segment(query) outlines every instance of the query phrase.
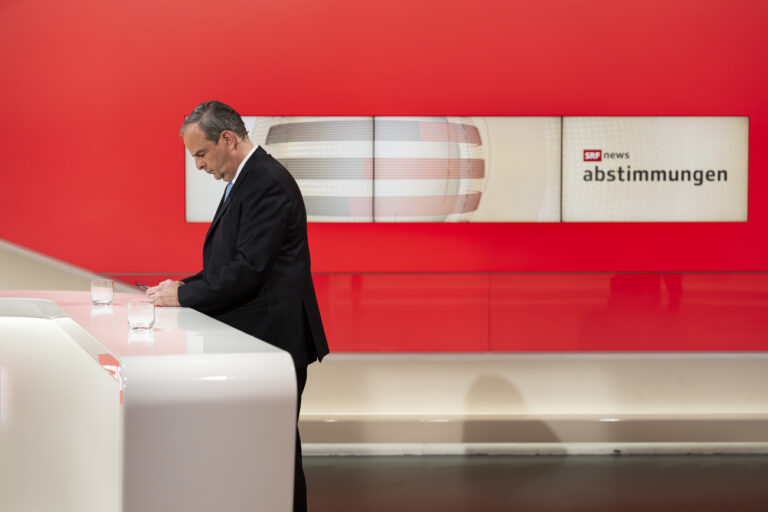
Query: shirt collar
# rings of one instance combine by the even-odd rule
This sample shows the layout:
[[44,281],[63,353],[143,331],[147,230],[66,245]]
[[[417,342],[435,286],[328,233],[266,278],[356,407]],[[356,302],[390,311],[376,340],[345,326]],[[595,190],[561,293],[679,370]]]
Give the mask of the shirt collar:
[[256,150],[258,146],[254,144],[253,148],[251,150],[242,161],[241,161],[231,182],[234,185],[235,182],[246,163],[255,151]]

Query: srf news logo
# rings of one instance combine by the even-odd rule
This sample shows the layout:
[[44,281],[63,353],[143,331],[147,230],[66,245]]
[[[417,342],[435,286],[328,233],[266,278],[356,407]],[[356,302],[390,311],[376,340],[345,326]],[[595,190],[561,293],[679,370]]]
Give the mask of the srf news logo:
[[584,150],[583,157],[585,162],[593,162],[593,161],[597,162],[602,161],[602,150]]
[[600,162],[603,158],[608,159],[630,159],[630,152],[615,152],[611,151],[607,152],[603,152],[602,150],[590,149],[592,150],[583,150],[583,158],[585,162]]

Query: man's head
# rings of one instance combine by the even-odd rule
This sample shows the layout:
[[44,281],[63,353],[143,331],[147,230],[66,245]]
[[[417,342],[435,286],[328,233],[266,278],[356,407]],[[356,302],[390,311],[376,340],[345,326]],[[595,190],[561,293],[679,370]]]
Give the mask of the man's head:
[[253,146],[247,136],[247,132],[241,117],[234,109],[223,103],[216,101],[210,101],[198,105],[185,120],[179,133],[183,138],[185,145],[194,159],[196,167],[214,176],[217,180],[222,179],[227,182],[232,180],[240,163]]

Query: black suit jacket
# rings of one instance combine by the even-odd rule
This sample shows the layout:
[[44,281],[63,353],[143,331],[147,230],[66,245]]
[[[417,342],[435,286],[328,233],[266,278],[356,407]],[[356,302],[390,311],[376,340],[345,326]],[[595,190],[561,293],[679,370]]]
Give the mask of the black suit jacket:
[[289,352],[297,368],[303,368],[329,352],[310,271],[310,257],[308,245],[305,207],[299,188],[290,173],[259,146],[243,167],[226,200],[222,200],[206,236],[203,249],[203,271],[182,281],[186,283],[177,290],[181,306],[193,308]]

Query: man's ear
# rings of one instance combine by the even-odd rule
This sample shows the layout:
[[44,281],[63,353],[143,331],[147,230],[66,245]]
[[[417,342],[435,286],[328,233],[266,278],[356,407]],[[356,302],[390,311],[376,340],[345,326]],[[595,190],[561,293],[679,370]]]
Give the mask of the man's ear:
[[237,139],[234,133],[228,130],[224,130],[223,132],[222,130],[221,136],[224,140],[224,141],[228,148],[233,148],[236,144]]

